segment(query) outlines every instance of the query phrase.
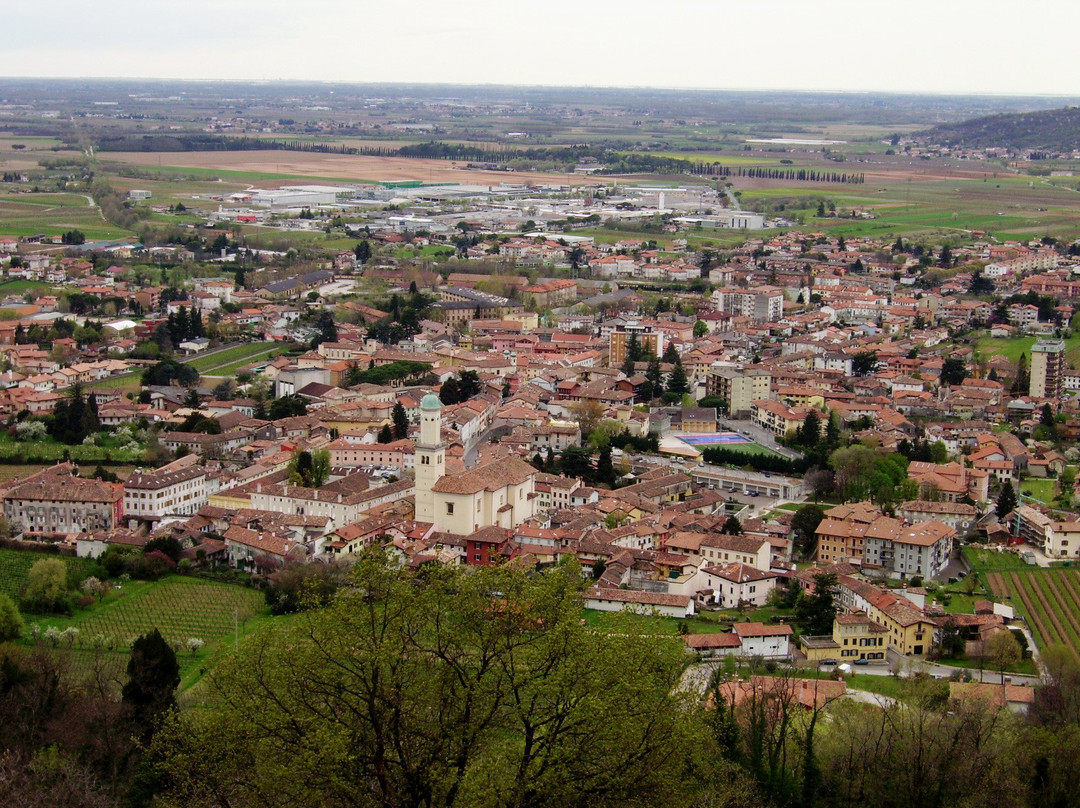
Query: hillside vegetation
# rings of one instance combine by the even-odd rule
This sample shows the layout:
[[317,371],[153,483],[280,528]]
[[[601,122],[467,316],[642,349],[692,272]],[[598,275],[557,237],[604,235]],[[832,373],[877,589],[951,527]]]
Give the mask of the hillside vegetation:
[[1066,107],[1059,109],[992,115],[939,126],[924,132],[919,136],[931,142],[975,148],[1002,147],[1014,149],[1033,149],[1060,152],[1080,148],[1080,107]]

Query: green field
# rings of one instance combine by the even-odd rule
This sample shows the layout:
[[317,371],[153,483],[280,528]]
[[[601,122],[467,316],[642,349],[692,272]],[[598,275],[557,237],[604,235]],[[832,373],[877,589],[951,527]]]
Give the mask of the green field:
[[687,619],[636,614],[628,611],[610,612],[586,609],[582,613],[582,620],[590,627],[602,631],[616,633],[624,631],[631,631],[656,635],[677,635],[683,627],[691,634],[724,633],[730,631],[732,622],[767,622],[773,618],[791,616],[791,611],[769,607],[746,610],[743,614],[733,610],[715,612],[711,611],[700,612]]
[[19,279],[3,281],[0,285],[0,296],[16,294],[23,294],[29,291],[35,291],[50,292],[55,288],[51,285],[46,283]]
[[235,367],[240,367],[258,359],[266,358],[279,350],[280,346],[263,342],[254,342],[235,346],[208,356],[200,356],[184,363],[205,375],[232,373]]
[[85,385],[86,389],[105,389],[136,390],[141,387],[141,372],[137,371],[132,373],[123,374],[108,378]]
[[97,207],[91,207],[85,197],[74,194],[58,193],[54,194],[43,193],[0,196],[0,233],[11,236],[27,236],[39,233],[57,235],[73,229],[78,229],[91,241],[127,237],[129,233],[105,221]]
[[[1008,238],[1026,239],[1046,234],[1074,238],[1078,235],[1077,216],[1080,211],[1080,195],[1071,189],[1061,188],[1024,176],[1001,172],[1000,176],[991,176],[995,167],[987,166],[987,175],[983,178],[926,179],[918,175],[870,176],[860,185],[795,183],[783,184],[779,181],[769,187],[740,187],[740,177],[731,179],[745,207],[756,208],[758,202],[786,205],[777,215],[802,218],[804,227],[824,231],[833,235],[878,237],[885,238],[900,234],[968,240],[973,229],[988,232],[1001,239]],[[839,210],[857,208],[874,212],[875,219],[853,219],[841,217],[816,218],[816,206],[819,199],[833,200]],[[827,170],[858,171],[858,167],[839,164]],[[913,172],[930,171],[912,167]]]
[[[1021,355],[1025,355],[1030,359],[1031,349],[1037,338],[1033,336],[1025,336],[1010,338],[994,338],[985,336],[977,340],[975,350],[985,358],[997,355],[1004,356],[1014,362],[1018,362]],[[1065,339],[1066,347],[1065,357],[1066,363],[1073,367],[1080,365],[1080,334],[1074,334]]]
[[[159,180],[165,180],[174,177],[185,180],[206,182],[220,178],[224,182],[247,183],[263,181],[296,181],[308,183],[346,183],[373,184],[377,181],[354,178],[304,175],[270,172],[258,172],[211,168],[172,166],[158,166],[152,167],[142,166],[139,171],[151,178],[155,177]],[[116,169],[121,165],[113,162],[110,167]]]
[[1007,551],[999,552],[994,550],[984,549],[972,546],[963,548],[963,555],[977,572],[983,572],[992,570],[1026,568],[1025,564],[1019,558],[1017,554]]
[[262,352],[250,356],[244,359],[233,362],[227,365],[216,367],[210,370],[208,374],[210,378],[219,378],[227,376],[233,376],[239,369],[254,363],[273,359],[280,350],[277,348],[269,348]]

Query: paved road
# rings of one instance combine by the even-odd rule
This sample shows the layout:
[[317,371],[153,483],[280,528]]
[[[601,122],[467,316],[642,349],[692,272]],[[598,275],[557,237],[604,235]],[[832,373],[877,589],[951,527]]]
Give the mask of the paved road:
[[[886,664],[873,664],[854,667],[854,677],[848,679],[849,692],[859,693],[858,700],[879,704],[883,699],[887,703],[892,703],[891,699],[858,688],[859,677],[868,675],[877,676],[893,676],[891,666]],[[713,672],[721,666],[721,661],[709,661],[691,665],[684,674],[679,685],[679,689],[704,694]],[[901,677],[908,678],[919,673],[926,673],[939,679],[948,679],[957,672],[959,668],[906,659],[899,672]],[[996,671],[986,670],[981,672],[976,668],[967,669],[975,680],[998,685],[1002,679]],[[1043,683],[1039,677],[1005,673],[1013,684],[1035,686]],[[792,666],[793,672],[798,675],[799,670],[813,670],[804,666]]]

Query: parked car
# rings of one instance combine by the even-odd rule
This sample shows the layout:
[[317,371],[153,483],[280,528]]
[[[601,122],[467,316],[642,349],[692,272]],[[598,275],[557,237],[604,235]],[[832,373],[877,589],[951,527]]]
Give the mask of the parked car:
[[823,666],[834,666],[837,664],[837,660],[830,658],[821,660],[820,664]]
[[866,658],[860,658],[862,659],[855,660],[854,663],[856,665],[860,665],[864,666],[869,664],[869,660],[865,659]]

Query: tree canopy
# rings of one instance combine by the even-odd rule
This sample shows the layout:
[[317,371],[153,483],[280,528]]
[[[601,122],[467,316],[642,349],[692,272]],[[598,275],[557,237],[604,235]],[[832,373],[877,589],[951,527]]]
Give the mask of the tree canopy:
[[691,743],[677,685],[686,661],[680,640],[591,631],[580,623],[581,568],[572,563],[539,577],[505,567],[482,570],[470,575],[451,569],[428,569],[415,577],[372,555],[358,562],[353,583],[326,609],[304,612],[292,626],[261,634],[209,676],[215,709],[178,715],[158,734],[156,744],[168,782],[164,805],[381,806],[638,806],[666,804],[684,789],[685,746]]

